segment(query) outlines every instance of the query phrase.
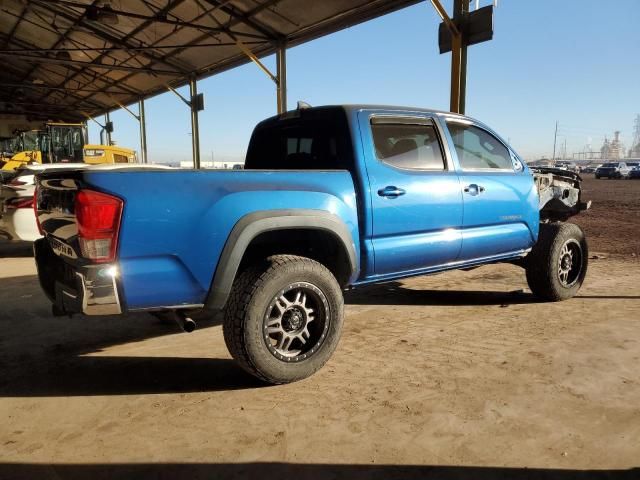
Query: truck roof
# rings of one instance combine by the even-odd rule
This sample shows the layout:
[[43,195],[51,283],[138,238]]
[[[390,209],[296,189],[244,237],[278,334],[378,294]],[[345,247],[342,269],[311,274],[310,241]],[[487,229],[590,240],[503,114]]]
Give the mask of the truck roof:
[[435,109],[415,107],[386,105],[366,104],[343,104],[341,105],[332,105],[314,106],[291,110],[284,113],[270,117],[260,122],[256,128],[268,126],[282,120],[293,118],[298,118],[299,115],[320,116],[324,113],[329,114],[334,114],[338,109],[348,114],[362,110],[381,110],[396,113],[426,113],[442,115],[475,121],[473,118],[455,113]]

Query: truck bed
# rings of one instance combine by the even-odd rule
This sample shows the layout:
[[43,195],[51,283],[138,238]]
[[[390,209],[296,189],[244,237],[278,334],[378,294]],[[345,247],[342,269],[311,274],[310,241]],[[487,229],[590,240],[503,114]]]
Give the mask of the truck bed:
[[47,235],[72,249],[71,255],[63,255],[66,263],[80,262],[72,213],[75,191],[82,187],[114,195],[125,201],[118,246],[119,277],[121,300],[127,310],[176,305],[202,305],[209,291],[219,258],[234,225],[244,216],[257,210],[317,209],[332,213],[341,218],[350,230],[354,246],[359,251],[359,238],[356,195],[351,175],[346,171],[257,171],[161,170],[155,171],[130,169],[126,171],[78,171],[42,174],[39,180],[40,195],[51,199],[39,216]]

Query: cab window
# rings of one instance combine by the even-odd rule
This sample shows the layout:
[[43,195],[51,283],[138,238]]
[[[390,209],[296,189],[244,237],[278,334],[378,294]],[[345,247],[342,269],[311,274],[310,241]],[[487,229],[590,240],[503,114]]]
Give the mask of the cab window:
[[371,125],[376,155],[379,160],[396,168],[420,170],[432,170],[441,171],[445,169],[445,164],[439,140],[433,125],[427,124],[375,123]]
[[488,132],[473,125],[464,124],[448,120],[447,124],[451,134],[461,168],[465,170],[485,170],[489,169],[502,170],[513,170],[512,162],[510,154],[507,148],[495,137]]

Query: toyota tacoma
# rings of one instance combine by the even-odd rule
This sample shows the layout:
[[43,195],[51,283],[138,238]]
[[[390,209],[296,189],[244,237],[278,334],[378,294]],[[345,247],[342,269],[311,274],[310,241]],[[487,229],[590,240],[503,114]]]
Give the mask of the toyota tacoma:
[[269,383],[287,383],[310,376],[327,361],[337,346],[343,323],[343,291],[374,283],[506,261],[523,267],[532,293],[544,301],[566,300],[576,294],[587,274],[587,243],[581,228],[565,221],[590,205],[581,199],[580,177],[574,172],[550,168],[530,169],[504,140],[484,124],[466,116],[424,109],[359,105],[315,107],[300,105],[297,109],[262,121],[254,130],[247,151],[244,170],[213,171],[197,170],[49,171],[38,175],[35,203],[38,223],[44,237],[34,244],[40,282],[58,314],[105,315],[139,311],[164,312],[188,323],[196,311],[224,311],[223,334],[231,354],[245,370]]

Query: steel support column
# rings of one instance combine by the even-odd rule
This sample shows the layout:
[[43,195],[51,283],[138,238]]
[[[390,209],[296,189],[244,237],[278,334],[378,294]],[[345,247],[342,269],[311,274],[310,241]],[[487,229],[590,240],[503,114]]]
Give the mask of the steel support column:
[[452,54],[451,73],[450,96],[450,111],[457,113],[464,113],[461,107],[462,54],[461,37],[454,35],[452,37]]
[[198,112],[196,102],[195,100],[197,95],[197,85],[196,78],[192,76],[189,81],[191,102],[190,100],[192,136],[192,149],[194,169],[201,169],[200,156],[199,128],[198,119]]
[[111,146],[112,142],[111,132],[109,129],[110,117],[110,113],[107,111],[105,115],[106,139],[106,144]]
[[451,80],[450,93],[450,111],[464,114],[465,110],[466,81],[467,43],[464,33],[458,26],[462,24],[464,17],[468,14],[469,8],[469,0],[454,0],[454,12],[453,19],[449,17],[440,0],[431,0],[431,3],[451,34],[452,46]]
[[[464,36],[464,31],[460,31],[460,35],[454,35],[453,41],[451,81],[452,92],[451,99],[451,110],[458,113],[464,114],[466,105],[466,84],[467,62],[467,42]],[[469,0],[454,0],[454,11],[453,22],[460,25],[469,12]],[[454,98],[454,83],[455,89],[457,95]]]
[[139,113],[138,117],[140,129],[141,163],[148,163],[147,152],[146,124],[144,101],[143,99],[140,99],[138,104],[139,108]]
[[283,42],[278,49],[276,53],[277,71],[277,114],[285,113],[287,110],[287,80],[286,57],[286,43]]

